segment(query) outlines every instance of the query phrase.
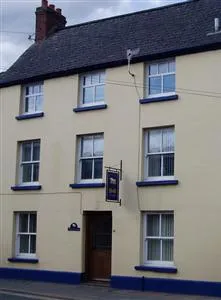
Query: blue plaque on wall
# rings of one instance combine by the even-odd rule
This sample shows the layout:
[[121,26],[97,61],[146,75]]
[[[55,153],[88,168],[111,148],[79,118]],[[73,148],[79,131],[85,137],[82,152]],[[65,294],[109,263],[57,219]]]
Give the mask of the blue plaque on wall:
[[106,172],[106,200],[109,201],[119,201],[119,184],[120,174],[118,171],[108,170]]

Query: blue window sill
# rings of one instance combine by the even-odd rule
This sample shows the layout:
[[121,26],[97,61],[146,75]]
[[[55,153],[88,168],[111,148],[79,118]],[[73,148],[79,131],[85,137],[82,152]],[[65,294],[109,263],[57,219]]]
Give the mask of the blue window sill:
[[35,264],[39,262],[39,260],[37,259],[35,259],[29,258],[30,259],[26,258],[17,258],[11,257],[13,258],[8,258],[9,263],[10,262],[21,263],[28,263]]
[[72,184],[68,185],[73,189],[84,188],[101,188],[105,187],[105,183],[84,183],[80,184]]
[[41,190],[42,186],[40,185],[29,185],[25,186],[15,185],[17,186],[13,186],[10,188],[14,191],[24,191],[37,190]]
[[107,108],[107,104],[102,104],[100,105],[95,105],[91,106],[79,107],[73,109],[74,112],[79,113],[77,112],[89,111],[98,110],[105,109]]
[[158,102],[170,101],[174,100],[178,100],[178,95],[170,95],[168,96],[164,95],[166,96],[154,97],[150,97],[145,99],[141,99],[139,100],[140,104],[144,104]]
[[173,267],[165,267],[149,266],[134,266],[135,270],[140,271],[151,271],[161,273],[177,273],[177,268]]
[[21,115],[14,117],[18,120],[21,120],[30,119],[42,117],[44,116],[44,112],[40,112],[40,113],[27,114]]
[[136,182],[136,184],[138,187],[151,186],[161,186],[174,185],[178,185],[179,181],[177,180],[159,180],[157,181],[142,181]]

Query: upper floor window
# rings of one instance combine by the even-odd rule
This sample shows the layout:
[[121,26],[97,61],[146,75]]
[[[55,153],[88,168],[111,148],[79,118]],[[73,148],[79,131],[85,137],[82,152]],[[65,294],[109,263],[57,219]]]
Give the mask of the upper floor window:
[[15,241],[16,251],[16,256],[20,257],[31,258],[36,256],[36,240],[37,216],[36,212],[19,212],[21,213],[16,213],[16,237]]
[[99,182],[102,180],[103,172],[103,159],[104,143],[104,139],[103,134],[96,134],[94,135],[89,135],[81,136],[79,139],[79,176],[80,182],[86,183],[89,182]]
[[30,114],[40,112],[42,112],[43,100],[43,84],[41,83],[38,83],[34,84],[30,84],[23,87],[22,107],[22,113],[25,114]]
[[95,72],[86,74],[81,76],[80,86],[81,94],[80,105],[82,106],[86,106],[99,104],[104,103],[104,96],[105,76],[105,72],[103,71],[98,71],[100,72]]
[[147,83],[148,89],[147,96],[151,97],[156,96],[167,94],[171,94],[175,93],[175,74],[176,68],[174,59],[169,59],[171,60],[168,60],[157,62],[152,63],[147,66],[147,80],[146,85]]
[[144,213],[143,219],[144,223],[144,264],[161,265],[169,265],[173,264],[174,236],[174,216],[173,212],[152,212],[150,213]]
[[20,145],[20,163],[19,167],[20,171],[19,177],[20,177],[19,183],[22,184],[38,183],[39,179],[40,156],[40,140],[32,140],[34,141],[29,141],[21,142]]
[[167,127],[165,128],[159,128],[147,130],[145,133],[145,179],[149,180],[153,180],[170,179],[174,176],[174,157],[175,153],[174,132],[174,127]]

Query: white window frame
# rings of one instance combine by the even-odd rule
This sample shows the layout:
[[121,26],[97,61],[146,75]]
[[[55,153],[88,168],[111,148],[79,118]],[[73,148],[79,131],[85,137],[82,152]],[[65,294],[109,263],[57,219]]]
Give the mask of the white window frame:
[[[95,156],[83,157],[82,159],[81,155],[82,139],[82,138],[87,137],[92,137],[92,142],[95,136],[102,136],[104,141],[104,134],[102,133],[97,133],[95,134],[80,135],[78,138],[78,175],[78,182],[81,183],[102,183],[103,181],[103,164],[102,167],[102,178],[94,179],[94,159],[104,158],[102,157],[105,155],[99,156]],[[82,163],[80,162],[85,159],[93,159],[92,175],[92,179],[81,179]]]
[[[39,113],[43,111],[43,84],[42,82],[38,82],[36,83],[28,84],[23,86],[22,89],[22,114],[26,115],[31,114]],[[34,102],[34,109],[31,110],[26,112],[25,109],[26,99],[29,99],[31,97],[35,97]],[[41,92],[37,93],[33,93],[26,95],[26,88],[29,87],[34,87],[36,86],[41,87]],[[36,107],[36,98],[38,97],[42,97],[41,109],[39,111]]]
[[[144,136],[145,141],[144,152],[144,180],[147,181],[152,181],[167,180],[171,180],[175,179],[175,127],[173,126],[166,126],[168,127],[164,127],[150,128],[146,130],[145,129]],[[164,129],[168,129],[169,128],[173,128],[174,140],[174,151],[164,152],[158,152],[148,153],[149,143],[149,132],[152,130],[158,130],[162,132]],[[174,175],[168,176],[162,176],[164,175],[158,176],[149,176],[148,171],[148,157],[152,155],[161,155],[161,174],[163,174],[163,165],[164,167],[163,160],[163,155],[165,155],[166,154],[174,154]]]
[[[171,59],[160,60],[152,62],[147,64],[146,69],[146,90],[146,94],[147,98],[151,98],[163,96],[168,96],[175,95],[176,93],[176,62],[175,58],[171,58]],[[175,64],[175,70],[174,72],[160,73],[152,75],[150,73],[150,66],[155,65],[157,65],[159,72],[159,65],[163,63],[168,63],[170,62],[174,62]],[[155,76],[160,76],[161,78],[161,92],[157,94],[150,94],[149,91],[150,86],[149,85],[149,78],[153,77],[157,77]],[[163,77],[167,75],[175,75],[175,90],[171,92],[163,92]]]
[[[158,236],[154,236],[148,237],[146,232],[147,228],[147,219],[148,215],[155,214],[160,215],[160,232],[161,230],[161,221],[162,215],[173,215],[173,226],[174,224],[174,212],[170,211],[160,211],[162,212],[157,211],[153,211],[151,212],[147,212],[143,213],[143,259],[144,265],[149,266],[175,267],[174,260],[174,236],[170,237],[164,237],[160,235]],[[157,260],[158,261],[147,260],[148,250],[148,239],[158,239],[161,241],[160,245],[161,244],[160,250],[161,254],[160,255],[162,259],[162,239],[163,240],[173,240],[173,261],[169,261]]]
[[[104,86],[105,88],[105,72],[103,69],[102,71],[98,71],[89,73],[82,74],[80,77],[80,106],[83,107],[94,106],[98,105],[105,104],[105,99],[98,101],[95,101],[95,96],[96,86]],[[94,75],[99,75],[99,78],[102,74],[104,78],[104,82],[84,85],[84,77],[91,76],[96,76]],[[92,101],[88,103],[84,103],[84,98],[83,100],[84,94],[84,89],[89,87],[92,88],[93,88],[93,99],[90,100]],[[105,98],[105,94],[104,97]]]
[[[37,247],[37,212],[26,212],[20,211],[22,212],[16,212],[15,215],[16,229],[15,246],[15,256],[19,258],[36,258],[36,252],[34,253],[30,253],[30,236],[36,236],[36,249]],[[28,235],[29,237],[29,253],[20,253],[20,236],[22,235]],[[28,231],[26,232],[19,232],[19,227],[20,215],[23,214],[28,214]],[[35,214],[36,216],[36,232],[31,232],[29,231],[30,227],[30,216],[31,214]]]
[[38,163],[39,169],[38,177],[39,179],[40,169],[40,153],[39,156],[39,160],[32,160],[23,162],[22,159],[22,157],[23,145],[27,143],[31,143],[31,159],[33,156],[33,146],[34,142],[39,142],[39,146],[41,150],[41,144],[40,139],[35,139],[37,140],[28,140],[20,142],[19,143],[19,154],[20,152],[19,159],[19,185],[23,186],[30,185],[39,185],[39,181],[35,181],[25,182],[22,181],[23,175],[23,165],[28,164],[32,164],[32,178],[33,180],[33,175],[34,169],[33,165]]

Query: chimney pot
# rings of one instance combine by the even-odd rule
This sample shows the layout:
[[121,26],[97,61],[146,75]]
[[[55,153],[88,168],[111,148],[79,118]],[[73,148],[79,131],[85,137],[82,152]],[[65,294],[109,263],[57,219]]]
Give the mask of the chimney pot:
[[42,0],[42,4],[40,5],[44,8],[47,8],[48,6],[48,1],[46,0]]
[[49,8],[50,8],[54,10],[55,10],[55,5],[51,4],[50,3]]
[[57,13],[61,15],[62,14],[62,10],[59,8],[56,9]]

